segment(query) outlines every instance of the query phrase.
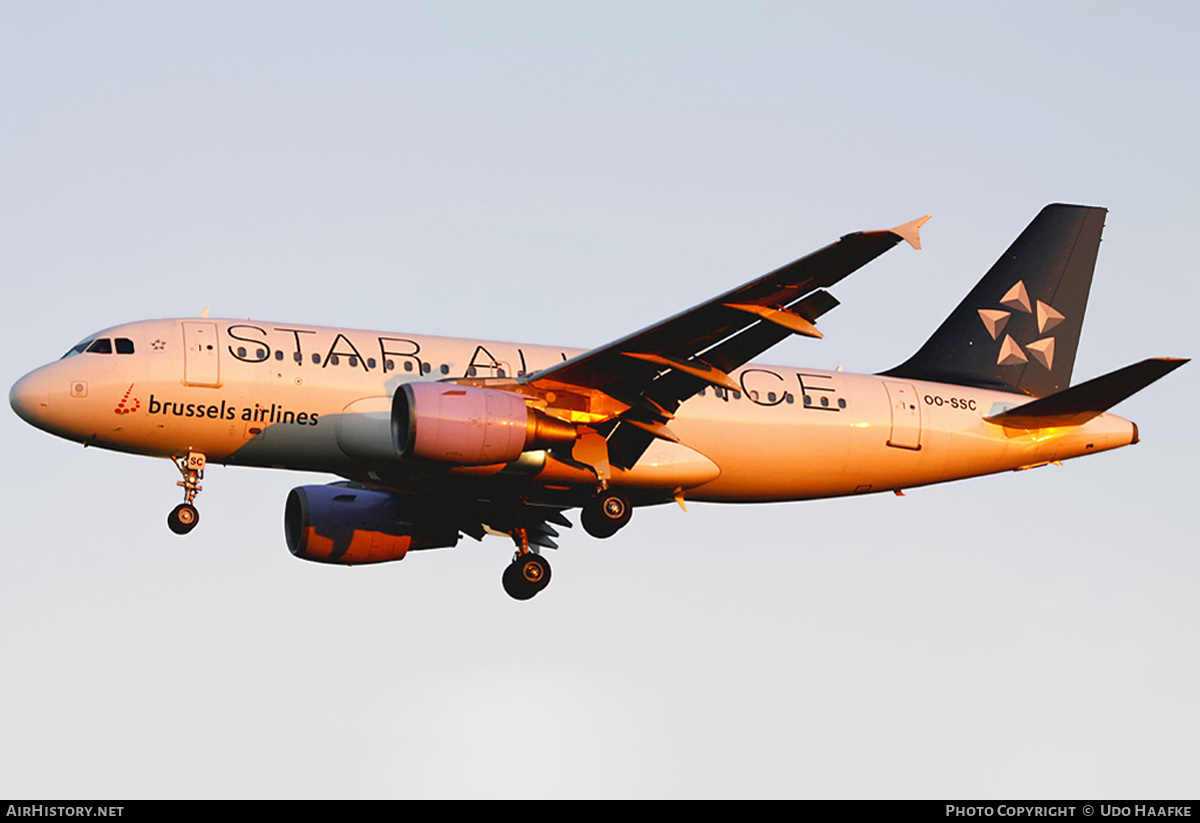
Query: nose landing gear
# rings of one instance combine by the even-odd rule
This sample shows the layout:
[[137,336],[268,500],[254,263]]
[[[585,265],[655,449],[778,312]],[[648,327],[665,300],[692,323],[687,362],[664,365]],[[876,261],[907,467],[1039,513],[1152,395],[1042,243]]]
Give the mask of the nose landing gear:
[[167,518],[167,525],[173,533],[182,535],[190,532],[199,523],[199,512],[193,504],[193,500],[202,488],[199,482],[203,477],[206,459],[203,453],[190,452],[185,456],[171,458],[184,478],[176,484],[184,489],[185,500],[171,511]]
[[167,518],[168,526],[173,533],[182,535],[190,532],[199,523],[199,512],[191,503],[181,503],[170,512]]

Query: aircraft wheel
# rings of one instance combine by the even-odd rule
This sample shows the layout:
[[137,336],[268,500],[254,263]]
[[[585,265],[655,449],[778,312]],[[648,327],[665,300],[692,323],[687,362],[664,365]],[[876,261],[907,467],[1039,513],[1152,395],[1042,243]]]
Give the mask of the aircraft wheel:
[[176,534],[184,535],[190,532],[199,522],[199,511],[192,505],[185,502],[175,507],[168,516],[167,521],[170,530]]
[[502,578],[502,583],[507,594],[517,600],[528,600],[547,586],[551,575],[550,565],[546,559],[536,554],[527,554],[518,558],[506,568]]
[[621,493],[612,491],[605,491],[598,494],[581,510],[581,522],[585,530],[592,536],[598,538],[610,537],[627,524],[632,517],[632,506],[627,498]]
[[517,564],[519,566],[521,575],[525,581],[531,585],[539,592],[547,586],[551,577],[551,568],[548,560],[540,555],[529,553],[518,559]]

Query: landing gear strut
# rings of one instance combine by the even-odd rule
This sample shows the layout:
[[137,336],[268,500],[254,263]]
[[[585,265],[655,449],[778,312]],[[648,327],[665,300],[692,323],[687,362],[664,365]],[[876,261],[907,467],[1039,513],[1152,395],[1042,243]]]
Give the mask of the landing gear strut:
[[184,502],[175,507],[167,517],[167,525],[173,533],[182,535],[190,532],[199,523],[199,512],[193,504],[193,500],[202,488],[199,482],[203,477],[206,459],[203,453],[189,452],[187,456],[171,458],[184,478],[176,484],[184,489]]
[[606,538],[612,536],[630,521],[632,514],[632,506],[627,498],[619,492],[606,489],[596,494],[583,508],[581,514],[581,525],[590,535],[597,538]]
[[530,550],[527,530],[522,527],[513,529],[512,536],[517,545],[517,551],[512,562],[505,570],[502,576],[502,584],[507,594],[515,600],[528,600],[544,589],[551,580],[551,567],[546,559]]

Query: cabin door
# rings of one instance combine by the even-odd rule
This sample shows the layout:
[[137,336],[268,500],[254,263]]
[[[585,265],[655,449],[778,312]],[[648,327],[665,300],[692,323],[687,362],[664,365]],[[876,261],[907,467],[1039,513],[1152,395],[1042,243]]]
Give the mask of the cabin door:
[[889,399],[891,412],[891,433],[887,444],[896,448],[921,449],[921,412],[919,399],[913,386],[908,383],[884,382]]
[[184,384],[192,386],[220,387],[217,326],[213,323],[196,321],[184,321],[182,325],[184,338]]

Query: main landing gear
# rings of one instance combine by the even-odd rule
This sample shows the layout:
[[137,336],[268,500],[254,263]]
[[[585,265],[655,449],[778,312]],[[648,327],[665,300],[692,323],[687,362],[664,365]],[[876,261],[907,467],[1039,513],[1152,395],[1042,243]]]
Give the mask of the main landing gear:
[[581,525],[592,536],[598,538],[607,538],[612,536],[630,521],[632,514],[632,506],[627,498],[619,492],[607,489],[599,491],[581,510]]
[[[546,558],[537,552],[537,546],[555,547],[553,541],[545,540],[547,529],[551,535],[558,535],[546,526],[531,526],[526,521],[524,525],[505,524],[517,548],[512,561],[502,574],[502,583],[507,594],[518,601],[531,599],[548,585],[551,577],[551,567]],[[582,508],[581,521],[584,528],[592,537],[603,538],[611,537],[631,520],[632,504],[624,494],[606,488],[601,490]],[[564,525],[570,525],[556,512],[557,522]]]
[[514,599],[523,601],[531,598],[544,589],[551,580],[551,567],[547,560],[530,549],[528,531],[523,527],[513,528],[511,535],[518,548],[513,560],[502,575],[502,584],[507,594]]
[[189,533],[199,523],[199,512],[193,504],[193,500],[202,488],[199,482],[203,477],[206,459],[203,453],[189,452],[187,456],[171,458],[184,478],[176,484],[184,489],[185,501],[174,508],[167,517],[167,525],[173,533],[181,535]]
[[544,589],[549,583],[551,576],[551,567],[547,560],[540,555],[530,552],[525,554],[518,553],[502,575],[502,583],[507,594],[515,600],[528,600]]

